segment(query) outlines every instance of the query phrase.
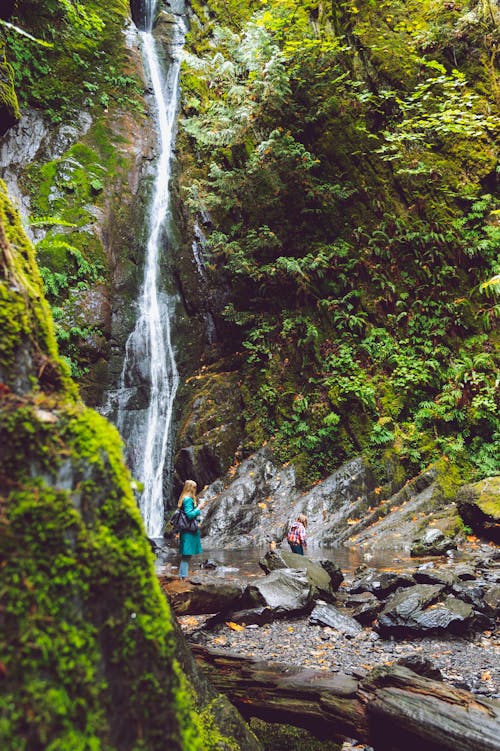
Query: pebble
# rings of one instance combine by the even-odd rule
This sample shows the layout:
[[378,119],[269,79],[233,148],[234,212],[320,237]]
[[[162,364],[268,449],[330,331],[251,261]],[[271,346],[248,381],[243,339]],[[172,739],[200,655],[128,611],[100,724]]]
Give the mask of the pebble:
[[[285,663],[300,667],[348,673],[360,678],[375,667],[396,662],[409,655],[418,654],[424,655],[434,667],[440,670],[444,681],[459,688],[464,688],[482,696],[499,698],[500,668],[500,634],[492,633],[487,638],[482,634],[467,638],[447,635],[397,641],[393,638],[385,639],[369,628],[365,628],[362,633],[354,638],[349,638],[332,628],[310,625],[307,618],[291,620],[283,620],[261,626],[249,626],[240,631],[234,631],[224,623],[209,631],[204,631],[203,626],[195,632],[194,640],[217,650],[243,656],[253,656],[258,653],[259,660]],[[178,620],[182,625],[183,617]]]

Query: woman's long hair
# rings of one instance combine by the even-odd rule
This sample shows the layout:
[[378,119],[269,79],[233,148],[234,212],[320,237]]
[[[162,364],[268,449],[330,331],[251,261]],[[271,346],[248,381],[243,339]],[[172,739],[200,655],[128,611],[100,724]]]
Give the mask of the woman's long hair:
[[178,508],[180,508],[185,497],[192,497],[194,501],[195,505],[197,505],[198,501],[196,493],[197,489],[197,484],[192,480],[186,480],[178,501]]

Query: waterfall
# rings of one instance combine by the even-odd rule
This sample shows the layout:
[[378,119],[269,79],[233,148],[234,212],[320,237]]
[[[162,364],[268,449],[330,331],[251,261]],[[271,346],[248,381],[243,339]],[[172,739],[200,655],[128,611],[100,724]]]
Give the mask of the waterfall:
[[153,92],[155,115],[159,138],[159,149],[147,225],[147,243],[145,255],[143,283],[138,303],[135,327],[127,340],[119,387],[108,397],[113,403],[116,424],[126,444],[128,462],[133,475],[144,487],[139,503],[148,536],[153,538],[162,536],[164,517],[164,478],[171,475],[173,449],[172,430],[174,402],[179,380],[171,332],[176,299],[162,288],[161,261],[169,245],[168,229],[170,197],[169,188],[177,109],[180,65],[179,52],[182,48],[184,30],[181,18],[174,25],[168,69],[163,72],[152,31],[156,8],[156,0],[144,0],[145,29],[138,32],[145,68]]

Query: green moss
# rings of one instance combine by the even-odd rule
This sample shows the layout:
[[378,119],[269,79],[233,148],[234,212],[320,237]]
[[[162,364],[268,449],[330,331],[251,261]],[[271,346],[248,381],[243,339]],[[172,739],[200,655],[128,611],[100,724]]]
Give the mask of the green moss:
[[265,751],[283,751],[284,748],[288,751],[341,751],[341,744],[331,740],[322,740],[315,738],[313,734],[304,729],[296,727],[266,722],[253,717],[250,721],[250,726],[263,744]]
[[[2,329],[2,350],[0,356],[0,372],[3,382],[13,386],[15,381],[21,379],[25,390],[28,376],[37,380],[41,388],[47,390],[63,388],[68,396],[76,394],[76,390],[69,378],[68,369],[58,356],[53,327],[48,306],[43,296],[43,286],[31,244],[23,230],[19,216],[10,203],[5,184],[0,181],[0,218],[2,255],[0,285],[0,322]],[[28,351],[32,362],[23,370],[22,359]]]
[[482,512],[487,515],[494,519],[498,520],[500,517],[500,499],[497,493],[487,493],[483,493],[477,502],[477,504]]
[[458,488],[463,484],[464,480],[459,468],[452,462],[448,458],[444,457],[434,464],[436,471],[436,490],[433,497],[437,495],[444,504],[455,500]]
[[[126,732],[130,740],[142,738],[143,749],[156,749],[168,736],[169,748],[202,749],[203,745],[184,744],[181,718],[187,715],[190,724],[193,710],[183,706],[182,689],[173,667],[174,641],[169,611],[153,571],[153,559],[130,487],[130,476],[123,463],[121,442],[116,430],[99,415],[79,405],[67,406],[39,400],[20,406],[12,398],[0,414],[0,441],[7,449],[2,462],[1,487],[8,492],[2,499],[6,514],[0,532],[7,562],[2,571],[8,646],[4,658],[6,673],[2,692],[16,711],[1,715],[2,748],[11,751],[33,746],[18,745],[21,738],[30,737],[48,748],[79,748],[94,740],[97,749],[115,748],[114,734]],[[27,720],[32,730],[26,735]]]
[[14,79],[12,66],[7,63],[5,59],[5,45],[0,41],[0,106],[3,112],[3,119],[2,126],[5,121],[13,123],[21,117],[17,98],[14,87]]

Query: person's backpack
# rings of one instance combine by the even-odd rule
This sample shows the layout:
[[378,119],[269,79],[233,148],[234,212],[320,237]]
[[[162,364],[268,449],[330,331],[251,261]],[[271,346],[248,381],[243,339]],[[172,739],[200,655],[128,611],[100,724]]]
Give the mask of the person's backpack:
[[183,532],[187,531],[192,532],[196,532],[198,529],[198,521],[196,518],[192,519],[188,519],[183,509],[184,508],[178,508],[171,517],[170,522],[173,528],[177,532]]

